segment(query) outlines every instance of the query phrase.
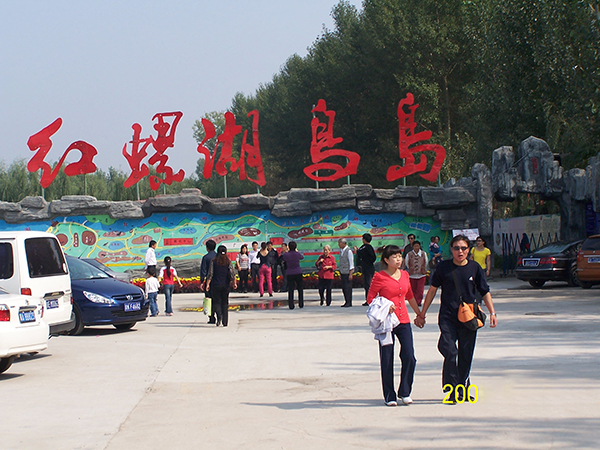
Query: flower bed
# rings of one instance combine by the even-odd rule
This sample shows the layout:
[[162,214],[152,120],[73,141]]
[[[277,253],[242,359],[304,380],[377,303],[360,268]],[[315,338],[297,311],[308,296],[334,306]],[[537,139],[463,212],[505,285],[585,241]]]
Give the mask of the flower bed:
[[[192,277],[190,278],[180,278],[182,283],[182,287],[175,283],[174,293],[197,293],[202,292],[200,288],[200,277]],[[318,276],[316,272],[303,274],[303,289],[318,289]],[[353,287],[358,288],[363,287],[363,280],[362,273],[358,272],[353,275]],[[341,279],[339,271],[334,272],[334,279],[333,288],[341,288]],[[137,278],[132,280],[133,284],[144,290],[146,278]],[[282,276],[278,276],[277,279],[280,286],[282,282]],[[250,289],[252,286],[252,282],[249,277],[248,284]],[[239,285],[239,277],[236,276],[238,283]],[[162,293],[162,285],[160,291]]]

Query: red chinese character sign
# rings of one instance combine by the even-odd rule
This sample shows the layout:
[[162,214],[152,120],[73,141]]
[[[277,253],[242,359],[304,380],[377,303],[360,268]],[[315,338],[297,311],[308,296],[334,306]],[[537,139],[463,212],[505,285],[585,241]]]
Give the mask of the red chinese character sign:
[[65,168],[64,173],[68,176],[72,176],[91,173],[95,172],[97,168],[93,161],[93,159],[98,152],[92,145],[84,141],[75,141],[68,147],[54,169],[51,169],[50,165],[44,161],[53,144],[50,138],[59,130],[62,125],[62,119],[58,118],[52,123],[35,134],[29,137],[27,144],[30,150],[36,152],[27,165],[27,169],[30,173],[41,169],[42,173],[40,183],[43,188],[47,188],[53,182],[64,162],[67,156],[72,150],[76,150],[81,153],[81,157],[78,161],[68,164]]
[[[239,180],[248,180],[262,187],[266,184],[263,165],[260,152],[258,130],[259,115],[258,111],[254,110],[248,113],[248,117],[252,117],[252,143],[248,143],[248,129],[243,134],[239,161],[234,158],[232,150],[235,137],[242,132],[242,127],[236,124],[235,116],[230,112],[225,112],[225,124],[223,132],[217,138],[217,143],[212,152],[205,144],[216,136],[216,131],[213,123],[203,118],[201,122],[204,129],[204,137],[197,148],[198,153],[204,155],[205,162],[203,172],[204,179],[210,179],[214,167],[218,175],[223,176],[228,172],[226,164],[229,163],[229,171],[233,173],[239,170]],[[247,167],[256,169],[256,179],[250,178],[247,173]],[[220,146],[221,150],[219,160],[214,164]]]
[[[419,142],[429,140],[432,134],[431,130],[415,133],[416,124],[414,118],[415,112],[419,105],[414,103],[414,98],[412,94],[408,93],[405,99],[400,100],[398,108],[399,132],[399,156],[404,162],[403,166],[398,165],[389,167],[387,173],[386,177],[388,181],[394,181],[407,176],[418,173],[424,179],[432,182],[436,180],[445,158],[446,153],[444,148],[440,145],[430,144],[413,145]],[[429,172],[425,173],[427,169],[427,158],[424,152],[433,152],[435,156],[434,162]],[[408,107],[408,111],[404,110]],[[415,160],[416,155],[417,163]]]
[[[183,115],[183,112],[171,112],[167,113],[158,113],[151,119],[157,122],[153,125],[157,133],[156,139],[151,135],[145,138],[141,138],[142,128],[140,124],[136,123],[132,125],[133,133],[133,139],[123,146],[122,154],[126,159],[132,171],[128,178],[124,183],[124,187],[128,188],[132,186],[149,174],[149,166],[143,162],[147,155],[147,151],[150,145],[151,145],[155,152],[149,159],[148,162],[152,166],[158,163],[155,171],[159,174],[164,174],[164,179],[154,175],[149,176],[149,182],[152,190],[157,190],[162,183],[170,185],[174,182],[180,182],[184,179],[185,171],[179,170],[175,175],[172,168],[167,165],[168,157],[165,153],[167,149],[174,146],[175,135],[177,126]],[[127,151],[128,143],[131,147],[131,152]]]
[[[315,181],[333,181],[347,176],[356,174],[360,160],[360,156],[354,152],[346,150],[334,148],[337,144],[342,143],[343,139],[339,137],[335,138],[333,134],[333,128],[335,117],[335,112],[327,109],[325,100],[319,99],[317,106],[311,111],[315,114],[311,122],[312,138],[310,153],[313,164],[303,169],[306,176]],[[343,166],[339,164],[324,161],[336,156],[342,156],[347,158],[347,164]],[[317,112],[325,115],[327,119],[326,123],[321,122],[316,114]],[[318,171],[326,171],[327,175],[320,175]],[[327,173],[332,170],[334,173]]]

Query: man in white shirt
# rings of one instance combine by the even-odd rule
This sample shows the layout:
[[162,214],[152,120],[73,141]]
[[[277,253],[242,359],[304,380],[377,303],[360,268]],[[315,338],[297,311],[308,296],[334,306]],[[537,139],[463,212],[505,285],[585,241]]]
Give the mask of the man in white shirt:
[[258,274],[260,265],[260,261],[258,258],[258,242],[255,241],[251,243],[253,249],[248,252],[250,267],[250,273],[253,292],[257,293],[259,289],[258,283],[259,285]]
[[154,268],[156,270],[157,261],[156,259],[155,250],[157,246],[157,242],[155,240],[151,240],[149,243],[149,247],[145,255],[145,267],[146,269],[150,268]]
[[345,302],[342,307],[352,307],[352,284],[354,265],[354,259],[352,251],[348,246],[345,238],[340,238],[338,241],[338,245],[340,249],[340,260],[338,266],[338,270],[340,271],[342,290]]

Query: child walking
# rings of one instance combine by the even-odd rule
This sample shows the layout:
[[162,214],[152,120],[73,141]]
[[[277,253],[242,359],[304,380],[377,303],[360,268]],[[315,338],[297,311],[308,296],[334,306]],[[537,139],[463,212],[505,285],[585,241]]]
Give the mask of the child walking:
[[146,280],[145,286],[145,290],[146,296],[150,302],[150,317],[156,317],[159,313],[157,302],[157,297],[160,286],[158,279],[155,277],[156,271],[154,267],[149,267],[146,272],[148,276]]
[[162,281],[166,304],[165,311],[166,316],[173,316],[172,303],[172,296],[174,289],[174,284],[176,280],[181,288],[182,287],[182,283],[177,275],[177,271],[171,265],[172,262],[171,257],[167,256],[164,260],[165,267],[161,268],[160,275],[160,280]]

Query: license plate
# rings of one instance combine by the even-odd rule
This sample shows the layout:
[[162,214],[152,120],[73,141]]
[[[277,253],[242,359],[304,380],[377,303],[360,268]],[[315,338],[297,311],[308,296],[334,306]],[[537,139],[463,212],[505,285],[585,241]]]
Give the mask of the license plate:
[[50,300],[46,300],[46,308],[49,309],[59,308],[59,303],[58,299],[52,299]]
[[600,257],[588,257],[588,263],[600,263]]
[[527,260],[523,260],[523,266],[538,266],[539,262],[539,259],[531,259]]
[[124,311],[126,312],[133,311],[137,311],[141,310],[141,306],[140,302],[130,302],[124,304]]
[[20,312],[19,313],[19,319],[21,323],[35,322],[35,315],[34,311],[22,311]]

